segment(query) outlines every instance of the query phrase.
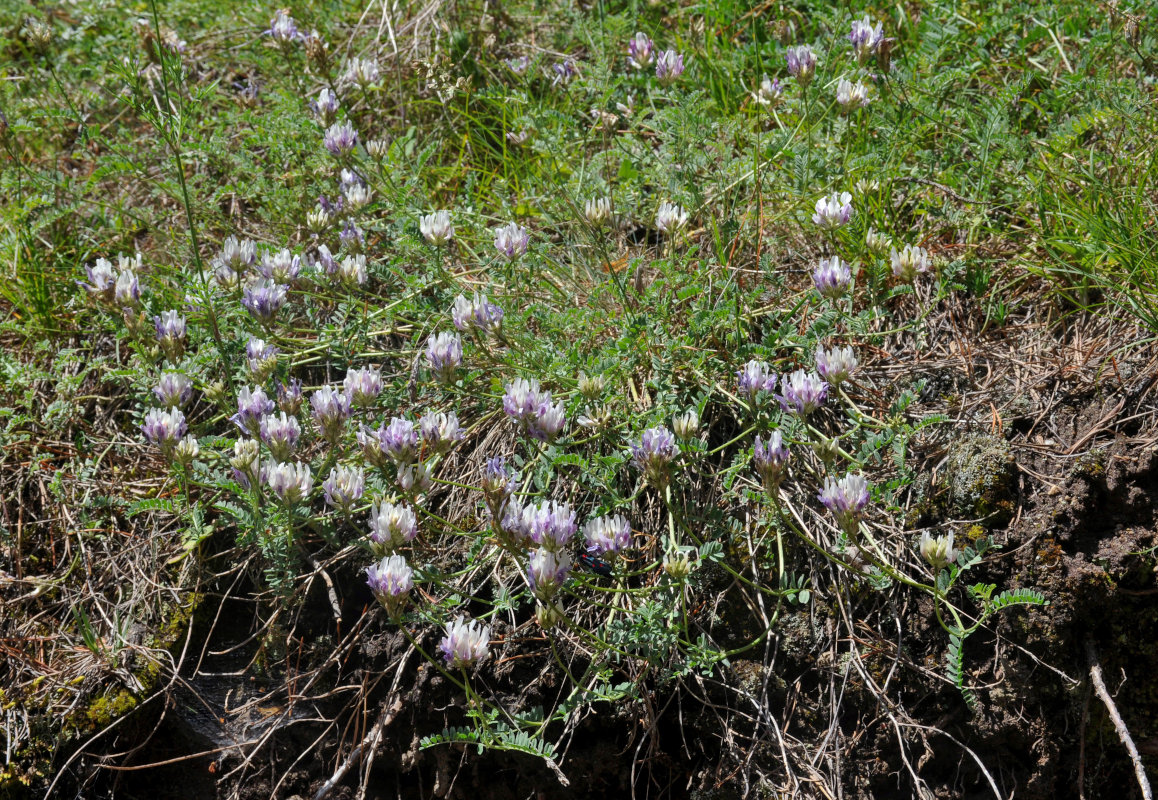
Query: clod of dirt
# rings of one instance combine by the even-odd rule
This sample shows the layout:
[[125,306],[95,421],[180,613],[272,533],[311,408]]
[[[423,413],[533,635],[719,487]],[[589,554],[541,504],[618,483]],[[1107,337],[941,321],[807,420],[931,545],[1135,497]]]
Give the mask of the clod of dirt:
[[1003,439],[989,434],[973,433],[954,441],[949,445],[947,458],[939,480],[940,488],[945,494],[947,513],[950,517],[982,520],[987,527],[994,528],[1004,527],[1011,519],[1014,508],[1014,461],[1009,444]]

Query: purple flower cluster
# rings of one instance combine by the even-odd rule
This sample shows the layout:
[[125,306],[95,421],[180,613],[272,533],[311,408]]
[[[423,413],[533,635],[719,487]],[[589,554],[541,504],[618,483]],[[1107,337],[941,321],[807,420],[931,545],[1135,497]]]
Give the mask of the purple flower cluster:
[[492,520],[496,522],[501,522],[508,502],[515,490],[517,477],[513,469],[508,466],[502,457],[495,457],[487,460],[481,486],[485,501]]
[[803,370],[797,370],[785,377],[781,384],[782,394],[776,396],[783,411],[790,411],[802,417],[806,417],[822,405],[827,398],[828,384],[815,373],[809,373]]
[[256,319],[265,324],[270,323],[287,299],[287,287],[265,278],[251,282],[244,290],[241,303]]
[[353,505],[363,497],[365,486],[365,479],[363,470],[359,467],[340,466],[332,469],[328,478],[323,482],[322,486],[327,504],[332,507],[348,513]]
[[159,316],[154,317],[154,323],[156,338],[161,349],[170,360],[176,360],[184,351],[187,332],[186,320],[175,310],[162,311]]
[[315,391],[310,398],[313,420],[324,438],[332,442],[340,438],[346,420],[351,415],[352,409],[348,396],[327,385]]
[[278,350],[274,345],[268,344],[263,340],[252,336],[246,344],[246,360],[251,379],[258,384],[264,383],[276,367],[277,363]]
[[816,356],[817,372],[832,386],[836,386],[848,379],[858,365],[854,350],[851,346],[841,347],[837,346],[830,349],[818,349]]
[[451,314],[454,325],[459,331],[466,332],[474,328],[497,336],[500,332],[504,315],[502,308],[488,300],[487,295],[475,293],[473,300],[469,301],[462,295],[458,295],[455,299]]
[[183,407],[189,403],[192,398],[192,382],[185,374],[174,372],[165,372],[159,379],[157,384],[152,391],[159,402],[166,407]]
[[372,547],[379,553],[393,552],[416,538],[418,532],[416,515],[411,508],[403,504],[384,503],[373,505],[370,520],[370,539]]
[[289,416],[282,410],[278,415],[266,414],[260,418],[259,427],[260,440],[265,443],[273,457],[280,461],[288,460],[296,449],[301,435],[300,423],[295,416]]
[[847,264],[843,263],[837,255],[831,258],[820,260],[812,276],[816,289],[821,296],[834,300],[840,298],[847,292],[851,282],[851,273]]
[[382,558],[379,563],[369,566],[366,571],[367,584],[376,598],[392,617],[397,616],[403,608],[410,593],[413,589],[413,572],[403,556],[393,555]]
[[666,86],[674,83],[684,71],[684,62],[683,55],[672,49],[660,52],[656,59],[655,71],[656,77],[661,84]]
[[445,413],[430,411],[419,420],[419,428],[423,442],[433,453],[446,453],[459,441],[463,438],[464,432],[460,427],[457,415],[453,412]]
[[663,426],[657,426],[644,431],[639,441],[630,445],[633,465],[642,471],[646,480],[656,488],[666,485],[668,478],[668,467],[678,453],[674,434]]
[[505,514],[501,523],[501,530],[514,544],[522,546],[533,545],[555,551],[562,550],[574,536],[578,529],[575,512],[569,504],[552,501],[544,501],[538,505],[530,504],[523,506],[512,500],[507,503]]
[[803,87],[808,86],[814,76],[817,60],[815,54],[807,44],[788,48],[786,54],[787,68],[791,76]]
[[877,52],[885,39],[882,32],[882,26],[879,22],[874,27],[870,16],[866,14],[862,19],[853,21],[848,37],[851,43],[859,63],[863,64],[869,57]]
[[564,551],[555,551],[541,548],[530,551],[526,575],[528,584],[537,599],[548,603],[569,577],[571,562],[569,554]]
[[343,384],[345,395],[350,398],[351,406],[371,406],[383,389],[383,383],[380,370],[373,368],[360,368],[358,369],[348,369]]
[[832,230],[847,224],[850,220],[853,213],[851,202],[852,197],[849,192],[838,193],[834,192],[828,196],[818,199],[815,205],[815,212],[812,218],[813,223],[825,230]]
[[738,372],[738,392],[750,402],[755,401],[760,392],[770,393],[774,390],[778,377],[770,368],[767,362],[753,359],[749,361]]
[[847,535],[852,536],[857,532],[861,514],[868,504],[870,499],[868,483],[861,474],[849,474],[838,480],[830,476],[826,478],[818,499],[835,517],[838,525]]
[[283,462],[279,463],[271,460],[263,467],[263,477],[266,484],[283,503],[289,505],[302,501],[308,497],[313,487],[313,478],[309,465],[300,462],[294,463]]
[[259,435],[261,419],[274,410],[274,404],[259,385],[252,388],[244,387],[238,393],[238,412],[230,418],[238,427],[243,432],[253,436]]
[[495,229],[494,247],[511,262],[526,253],[529,245],[529,236],[527,229],[514,222],[511,222],[505,226]]
[[542,391],[537,380],[517,378],[507,385],[503,400],[504,412],[522,429],[535,440],[549,442],[554,440],[562,430],[566,422],[563,402],[553,403],[553,399],[550,391]]
[[654,42],[646,33],[638,32],[628,42],[628,64],[636,70],[643,70],[655,62]]
[[760,476],[765,489],[770,495],[775,496],[776,490],[784,478],[788,462],[790,458],[790,451],[783,441],[781,433],[777,430],[772,432],[766,442],[757,436],[754,443],[753,458],[754,467]]
[[620,515],[593,518],[588,521],[583,530],[587,543],[587,550],[607,556],[613,556],[631,547],[631,526],[627,519]]
[[323,146],[334,156],[338,158],[345,158],[353,151],[358,142],[358,135],[350,123],[336,123],[330,126],[325,133],[323,140]]
[[426,359],[432,374],[435,379],[445,384],[452,383],[457,369],[461,364],[463,357],[461,338],[456,334],[444,332],[430,336],[427,341]]
[[163,409],[153,408],[147,412],[141,426],[142,432],[146,439],[159,447],[166,455],[170,454],[181,438],[185,435],[187,428],[185,416],[178,408]]
[[445,635],[438,646],[448,666],[459,669],[465,669],[485,661],[489,656],[489,641],[492,629],[488,626],[480,626],[477,620],[472,620],[468,625],[460,615],[455,621],[447,625]]

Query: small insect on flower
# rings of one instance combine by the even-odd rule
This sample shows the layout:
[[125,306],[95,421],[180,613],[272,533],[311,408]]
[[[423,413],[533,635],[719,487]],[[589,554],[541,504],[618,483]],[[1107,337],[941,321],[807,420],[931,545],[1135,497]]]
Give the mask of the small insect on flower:
[[684,62],[683,55],[672,49],[668,49],[660,53],[656,59],[655,73],[658,81],[664,86],[671,86],[684,72]]
[[846,294],[851,283],[851,272],[849,266],[842,262],[838,255],[827,259],[821,259],[812,276],[816,289],[821,296],[832,300],[838,299]]
[[484,662],[489,656],[489,642],[492,629],[488,626],[480,626],[478,620],[472,620],[467,624],[463,616],[459,616],[452,622],[447,624],[445,635],[438,646],[448,666],[460,669],[465,669]]
[[451,221],[450,212],[446,210],[440,210],[428,215],[420,217],[420,231],[427,242],[436,247],[442,247],[454,237],[454,227]]
[[646,33],[637,32],[628,42],[628,65],[637,70],[643,70],[655,62],[654,41]]
[[580,564],[590,571],[604,577],[611,577],[613,574],[613,566],[608,562],[591,553],[585,552],[581,552],[578,557]]
[[848,191],[839,194],[834,191],[831,195],[818,199],[815,206],[815,212],[811,219],[813,223],[825,230],[831,230],[841,227],[849,222],[853,213],[851,202],[852,196]]

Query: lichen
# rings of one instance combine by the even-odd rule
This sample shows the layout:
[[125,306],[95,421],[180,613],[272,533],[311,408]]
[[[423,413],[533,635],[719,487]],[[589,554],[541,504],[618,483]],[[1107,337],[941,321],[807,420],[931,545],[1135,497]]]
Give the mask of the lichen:
[[957,440],[950,445],[947,459],[940,482],[947,500],[946,513],[958,518],[980,519],[987,528],[1001,527],[1008,523],[1014,509],[1013,494],[1013,458],[1009,444],[1004,439],[988,434],[971,434]]

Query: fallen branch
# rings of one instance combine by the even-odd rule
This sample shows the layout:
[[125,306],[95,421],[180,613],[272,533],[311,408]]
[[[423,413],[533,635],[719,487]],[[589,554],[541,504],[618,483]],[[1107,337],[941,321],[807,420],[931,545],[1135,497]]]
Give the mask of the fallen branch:
[[1139,752],[1103,680],[1102,671],[1092,644],[1087,642],[1087,652],[1089,663],[1089,673],[1095,692],[1105,705],[1111,720],[1120,738],[1130,755],[1138,782],[1141,788],[1144,800],[1153,800],[1153,794],[1144,769]]

